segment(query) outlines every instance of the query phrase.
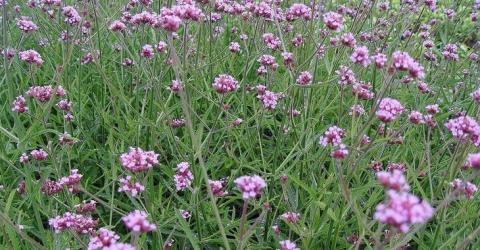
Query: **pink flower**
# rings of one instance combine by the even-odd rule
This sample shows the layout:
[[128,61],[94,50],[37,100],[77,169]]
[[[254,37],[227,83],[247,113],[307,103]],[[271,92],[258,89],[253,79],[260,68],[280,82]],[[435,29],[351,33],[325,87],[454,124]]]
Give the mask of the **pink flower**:
[[79,173],[78,169],[72,169],[69,176],[63,177],[58,181],[58,184],[62,186],[67,187],[70,192],[74,193],[78,192],[78,187],[80,182],[83,175]]
[[172,10],[175,14],[177,16],[184,20],[199,21],[201,21],[204,17],[205,16],[200,8],[197,8],[194,4],[194,2],[193,2],[189,4],[182,3],[184,4],[181,4],[172,6]]
[[346,145],[342,144],[340,144],[337,149],[333,150],[331,153],[331,157],[335,159],[344,159],[349,153],[348,149],[347,149]]
[[72,101],[71,103],[70,101],[66,99],[63,99],[59,101],[56,106],[60,109],[64,111],[70,111],[72,105]]
[[182,218],[187,219],[191,217],[191,213],[190,212],[186,210],[181,209],[178,211],[180,211]]
[[282,56],[284,65],[288,67],[293,65],[293,61],[294,61],[293,57],[293,53],[287,52],[282,52]]
[[391,172],[377,172],[376,174],[378,182],[387,189],[392,189],[398,191],[409,191],[410,189],[405,177],[404,176],[402,171],[396,169]]
[[445,123],[445,125],[456,139],[462,141],[466,140],[469,137],[472,143],[478,147],[480,147],[480,126],[477,121],[472,118],[468,116],[459,116],[461,117],[454,118]]
[[262,190],[266,187],[266,183],[265,182],[260,176],[255,175],[253,176],[242,176],[236,179],[234,182],[242,194],[243,199],[247,200],[261,195],[262,194]]
[[333,145],[334,146],[338,146],[342,143],[342,139],[345,135],[345,130],[342,129],[336,126],[331,126],[325,131],[324,136],[321,136],[319,140],[319,144],[325,147],[329,144]]
[[356,82],[356,78],[354,73],[351,69],[346,66],[341,65],[337,71],[335,71],[336,73],[339,77],[339,85],[344,86],[355,83]]
[[17,96],[12,104],[12,111],[15,112],[19,113],[23,113],[28,111],[28,108],[24,97],[22,96]]
[[48,157],[48,153],[46,152],[42,149],[34,149],[36,150],[32,150],[30,154],[34,160],[40,161],[44,160]]
[[130,193],[132,197],[136,197],[139,193],[144,191],[145,189],[145,187],[139,182],[135,182],[132,180],[132,176],[127,176],[119,179],[120,185],[119,189],[118,187],[118,192],[123,192]]
[[212,85],[216,92],[220,94],[225,94],[231,92],[236,91],[239,87],[238,83],[232,76],[224,74],[220,75],[214,79],[214,83]]
[[101,250],[135,250],[135,247],[127,243],[115,243],[107,247],[105,247]]
[[421,200],[417,197],[415,195],[404,192],[400,192],[393,190],[388,190],[387,192],[388,200],[384,203],[377,205],[375,215],[374,213],[374,218],[380,222],[385,224],[389,224],[395,227],[402,232],[407,232],[411,224],[421,224],[425,223],[433,216],[434,210],[427,201]]
[[218,197],[222,197],[228,194],[228,192],[223,190],[225,181],[223,180],[209,180],[208,183],[211,189],[214,196]]
[[378,69],[384,68],[386,64],[387,60],[388,60],[386,55],[381,53],[377,53],[371,57],[375,65]]
[[167,51],[167,43],[163,41],[159,41],[157,45],[156,44],[156,49],[158,53],[166,53]]
[[96,209],[96,203],[98,203],[94,200],[87,201],[85,200],[80,204],[78,204],[73,207],[75,208],[77,213],[81,214],[94,212]]
[[372,86],[370,82],[366,83],[361,81],[359,82],[355,82],[352,87],[352,93],[360,99],[365,100],[370,100],[374,98],[376,96],[375,95],[371,90]]
[[477,89],[477,90],[471,93],[470,95],[476,102],[480,104],[480,89]]
[[122,220],[128,229],[138,233],[141,232],[148,232],[152,231],[156,229],[156,225],[151,223],[147,220],[147,215],[144,211],[134,210],[122,218]]
[[29,161],[29,157],[26,153],[22,153],[22,154],[19,158],[20,163],[24,164],[28,162]]
[[257,95],[257,97],[262,103],[265,109],[271,110],[275,109],[277,104],[278,104],[278,100],[282,94],[273,92],[266,90],[264,90],[266,91],[262,94]]
[[395,51],[392,56],[393,60],[393,67],[398,70],[404,71],[408,71],[411,77],[422,79],[424,76],[424,70],[423,66],[422,66],[412,58],[410,56],[408,53],[400,51]]
[[71,25],[79,24],[82,18],[79,15],[75,8],[71,6],[66,6],[62,8],[62,13],[65,17],[65,22]]
[[45,180],[47,181],[44,181],[40,189],[42,194],[49,196],[56,194],[60,192],[61,192],[63,187],[58,182],[49,180]]
[[404,110],[404,108],[399,101],[394,99],[390,98],[387,97],[382,99],[379,104],[378,109],[376,113],[377,118],[386,123],[390,122],[396,119]]
[[359,46],[361,47],[356,47],[350,57],[351,61],[354,63],[362,65],[363,67],[367,67],[370,63],[369,52],[367,47],[365,46]]
[[260,56],[260,58],[256,61],[262,64],[264,66],[269,66],[273,68],[276,64],[275,57],[274,57],[270,55],[265,55]]
[[433,115],[436,114],[440,112],[439,105],[437,104],[431,104],[433,105],[428,105],[424,108],[428,111],[426,112]]
[[240,44],[236,42],[231,42],[229,46],[229,48],[230,52],[235,53],[241,52],[240,51]]
[[354,35],[350,32],[349,32],[341,35],[340,39],[343,45],[351,48],[355,47],[356,43],[356,41]]
[[299,213],[291,212],[286,212],[280,216],[281,219],[288,223],[297,223],[300,219],[300,215]]
[[147,170],[151,168],[158,163],[158,159],[157,159],[159,155],[152,151],[144,151],[140,148],[135,148],[131,147],[128,153],[125,153],[120,156],[120,160],[123,167],[133,172],[139,172]]
[[179,128],[184,126],[186,122],[186,120],[182,118],[174,118],[169,121],[169,125],[173,128]]
[[283,240],[279,242],[280,246],[280,250],[300,250],[300,248],[297,248],[297,247],[295,243],[290,241],[291,240]]
[[49,85],[45,85],[47,86],[34,86],[30,87],[28,91],[25,93],[29,96],[34,98],[38,101],[41,102],[45,102],[49,101],[52,95],[52,87]]
[[176,169],[176,173],[174,176],[174,180],[177,192],[178,191],[182,191],[186,189],[191,186],[191,184],[194,178],[193,175],[189,169],[190,166],[188,162],[182,162],[178,164],[177,165]]
[[38,30],[38,26],[33,22],[31,21],[29,17],[21,16],[23,17],[18,18],[16,23],[18,28],[24,32],[27,33],[32,32]]
[[143,46],[140,52],[140,55],[143,57],[148,59],[152,59],[154,56],[154,50],[152,46],[152,45],[147,44]]
[[183,85],[181,81],[179,80],[172,80],[172,82],[169,88],[173,93],[178,93],[183,90]]
[[64,215],[49,219],[49,224],[55,231],[57,233],[68,230],[73,230],[78,233],[82,234],[93,233],[99,221],[93,219],[90,217],[78,214],[68,212],[64,214]]
[[23,51],[19,52],[20,59],[30,64],[42,65],[44,62],[40,54],[34,50],[25,50],[27,51]]
[[126,26],[122,21],[116,20],[114,21],[113,21],[109,27],[109,29],[110,31],[115,32],[122,31],[126,29]]
[[409,115],[409,120],[414,124],[420,124],[424,123],[424,118],[423,114],[417,111],[411,111],[411,113]]
[[310,85],[312,81],[312,76],[309,71],[305,71],[301,72],[296,81],[297,81],[298,84],[303,86]]
[[469,154],[466,161],[465,166],[467,168],[471,168],[480,169],[480,153],[477,153],[473,154]]
[[349,115],[354,116],[359,116],[364,114],[365,112],[365,110],[361,104],[355,104],[357,105],[352,105],[350,108]]
[[300,34],[296,34],[294,38],[291,39],[291,43],[294,47],[298,47],[302,45],[304,40],[303,39],[302,35]]
[[152,24],[156,21],[154,21],[155,17],[153,14],[147,11],[143,11],[140,13],[138,13],[132,16],[130,20],[130,23],[135,25],[146,24]]
[[264,33],[262,37],[264,42],[268,48],[275,50],[280,48],[281,44],[281,39],[275,36],[271,33]]
[[450,186],[455,190],[464,194],[467,199],[472,199],[474,194],[475,193],[479,190],[478,189],[476,185],[470,182],[466,181],[465,182],[459,179],[455,179],[454,181],[450,183]]
[[182,22],[182,19],[175,14],[172,10],[165,7],[163,7],[160,11],[160,16],[159,14],[158,20],[159,26],[166,30],[170,32],[174,32],[178,30]]
[[112,231],[105,228],[100,228],[90,239],[88,246],[88,250],[102,250],[106,248],[107,247],[111,246],[117,242],[120,238],[116,233]]
[[335,12],[328,12],[323,15],[323,20],[327,27],[332,30],[337,31],[341,30],[343,26],[344,19],[342,15]]
[[293,21],[299,18],[303,18],[305,20],[309,20],[311,19],[312,11],[309,7],[303,4],[299,3],[293,3],[290,7],[290,8],[286,10],[285,16],[287,21]]

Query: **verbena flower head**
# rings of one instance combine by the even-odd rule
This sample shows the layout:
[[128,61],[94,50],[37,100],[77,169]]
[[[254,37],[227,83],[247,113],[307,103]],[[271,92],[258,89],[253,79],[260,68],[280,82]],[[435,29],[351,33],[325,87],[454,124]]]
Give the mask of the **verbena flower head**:
[[51,196],[56,194],[62,191],[63,186],[57,182],[55,181],[49,180],[45,180],[47,181],[44,181],[41,187],[41,193],[47,196]]
[[138,233],[150,232],[156,229],[156,225],[151,223],[147,220],[147,215],[144,211],[134,210],[122,218],[122,220],[128,229]]
[[281,219],[288,223],[297,223],[300,219],[300,215],[299,213],[291,212],[286,212],[280,216]]
[[340,40],[343,45],[351,48],[355,47],[356,43],[356,40],[353,34],[354,33],[349,32],[347,33],[345,33],[340,36]]
[[391,189],[399,191],[407,191],[411,190],[404,175],[402,171],[396,169],[391,172],[377,172],[376,174],[378,182],[385,188],[387,189]]
[[366,67],[370,64],[370,60],[368,48],[365,46],[359,46],[361,47],[356,47],[350,57],[351,61],[354,63],[359,64],[364,67]]
[[62,13],[65,17],[65,23],[72,25],[79,24],[82,19],[74,7],[70,6],[66,6],[62,8]]
[[404,192],[399,192],[395,190],[388,190],[387,192],[388,200],[384,203],[377,205],[374,217],[375,219],[384,224],[388,224],[393,226],[402,232],[407,232],[412,224],[421,224],[425,223],[433,216],[434,210],[428,202],[424,200],[420,200],[419,198],[412,194]]
[[129,194],[133,197],[136,197],[139,193],[144,191],[145,189],[145,187],[139,182],[134,182],[132,178],[132,176],[127,176],[119,179],[120,185],[119,189],[118,187],[118,192],[122,192],[131,193]]
[[231,76],[226,74],[222,74],[220,75],[214,79],[214,83],[212,85],[216,92],[220,94],[224,94],[235,91],[239,88],[238,82]]
[[293,21],[299,18],[303,18],[305,20],[310,20],[311,18],[312,11],[311,10],[309,7],[303,4],[299,3],[293,3],[287,11],[286,10],[285,16],[287,21]]
[[68,212],[61,216],[57,216],[49,220],[49,225],[54,229],[56,233],[59,233],[66,230],[72,230],[78,233],[83,234],[93,233],[99,221],[93,219],[88,216]]
[[411,113],[409,115],[409,120],[414,124],[423,124],[425,122],[424,119],[424,115],[421,113],[417,111],[411,111]]
[[472,117],[466,116],[459,116],[459,117],[451,119],[445,123],[445,125],[456,139],[462,141],[469,139],[473,142],[472,143],[478,147],[480,147],[480,125]]
[[474,102],[476,102],[480,104],[480,89],[478,89],[476,90],[469,95],[476,101]]
[[356,78],[354,72],[348,67],[343,65],[342,64],[336,72],[339,78],[339,85],[344,86],[352,84],[356,82]]
[[105,247],[101,250],[135,250],[135,247],[127,243],[115,243],[107,247]]
[[30,87],[28,91],[25,93],[29,96],[34,98],[38,101],[44,103],[44,102],[48,102],[51,99],[52,95],[52,87],[49,85],[45,85],[47,86],[34,86]]
[[463,181],[459,179],[455,179],[454,181],[450,183],[450,185],[453,189],[462,194],[468,199],[472,199],[474,194],[478,191],[478,189],[476,185],[472,183],[467,181]]
[[303,86],[310,85],[312,81],[312,77],[313,78],[310,72],[306,71],[302,71],[304,72],[301,72],[296,81],[297,81],[298,84]]
[[116,233],[112,231],[105,228],[100,228],[90,239],[87,250],[98,250],[105,249],[105,247],[107,247],[111,246],[116,243],[120,238]]
[[325,147],[329,144],[333,146],[338,146],[342,143],[342,139],[345,135],[345,130],[340,128],[336,126],[331,126],[325,131],[324,135],[320,137],[319,142],[319,144]]
[[266,183],[265,182],[260,176],[256,175],[252,176],[242,176],[236,179],[234,182],[242,194],[243,199],[247,200],[261,195],[262,194],[262,190],[266,187]]
[[480,169],[480,153],[476,153],[472,154],[469,154],[466,161],[465,166],[467,168],[471,168]]
[[223,190],[224,189],[224,185],[225,181],[221,180],[209,180],[208,183],[211,189],[214,196],[218,197],[222,197],[228,194],[228,192]]
[[120,156],[120,160],[123,167],[133,172],[139,172],[147,170],[151,168],[158,163],[158,159],[157,159],[159,155],[152,151],[145,151],[140,148],[135,148],[131,147],[128,153],[125,153]]
[[57,182],[62,186],[67,187],[69,191],[74,193],[78,191],[78,187],[80,182],[83,175],[79,173],[78,169],[73,169],[70,171],[70,175],[65,177],[63,177]]
[[145,58],[150,59],[152,59],[154,56],[154,50],[152,45],[146,44],[141,48],[140,55]]
[[396,119],[404,110],[404,108],[399,101],[391,98],[386,97],[388,98],[383,98],[380,102],[378,106],[378,110],[376,111],[376,115],[378,119],[386,123],[390,122]]
[[23,17],[18,18],[17,21],[17,27],[21,30],[26,33],[33,32],[37,30],[38,30],[38,26],[33,22],[31,21],[29,17],[21,16]]
[[276,93],[271,91],[265,90],[266,91],[262,94],[257,95],[257,97],[261,102],[263,105],[265,109],[271,110],[275,109],[278,103],[278,101],[282,94],[280,93]]
[[176,173],[174,176],[174,180],[177,192],[178,191],[182,191],[186,189],[191,186],[191,184],[194,178],[193,175],[189,169],[190,166],[188,162],[182,162],[178,164],[177,165],[176,169]]
[[75,209],[77,213],[82,214],[87,213],[91,213],[95,211],[96,210],[96,206],[97,202],[94,200],[88,200],[90,201],[85,200],[80,204],[78,204],[74,206]]
[[328,12],[323,15],[323,20],[327,27],[332,30],[337,31],[341,30],[343,26],[344,19],[342,15],[335,12]]
[[182,19],[176,15],[174,11],[168,8],[164,7],[160,10],[160,13],[157,19],[156,18],[156,23],[161,27],[167,31],[172,32],[173,32],[177,31],[182,23]]
[[271,49],[275,50],[280,48],[281,44],[281,42],[280,38],[277,37],[271,33],[266,33],[262,35],[263,40],[266,46]]
[[12,104],[12,111],[15,112],[20,113],[24,113],[28,111],[28,109],[25,98],[22,96],[17,96]]
[[32,150],[30,154],[34,160],[40,161],[44,160],[48,157],[48,153],[42,149],[34,149],[36,150]]
[[37,51],[31,49],[29,50],[19,52],[20,59],[30,64],[42,65],[44,62],[41,56]]
[[297,247],[295,243],[289,240],[283,240],[279,242],[280,246],[280,250],[299,250],[301,249]]
[[109,30],[113,32],[117,32],[122,31],[126,29],[126,26],[124,22],[123,24],[123,22],[119,20],[116,20],[112,22],[109,27]]
[[230,43],[228,49],[229,47],[230,52],[235,53],[236,53],[240,52],[240,48],[241,48],[240,44],[236,42],[232,42]]

